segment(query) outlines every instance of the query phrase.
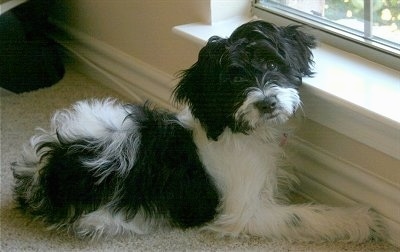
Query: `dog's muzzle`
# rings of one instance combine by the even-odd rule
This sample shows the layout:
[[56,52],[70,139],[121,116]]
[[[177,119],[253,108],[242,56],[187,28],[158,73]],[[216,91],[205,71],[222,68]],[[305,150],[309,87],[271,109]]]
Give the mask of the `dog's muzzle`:
[[261,113],[265,114],[269,114],[271,113],[275,110],[277,106],[278,100],[276,97],[277,96],[269,96],[271,97],[266,97],[262,100],[257,102],[256,101],[254,105],[260,112]]

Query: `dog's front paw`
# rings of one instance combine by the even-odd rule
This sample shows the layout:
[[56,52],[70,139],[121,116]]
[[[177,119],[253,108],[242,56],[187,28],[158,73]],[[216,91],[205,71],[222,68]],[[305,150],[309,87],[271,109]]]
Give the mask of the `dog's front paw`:
[[245,224],[244,222],[239,220],[233,216],[229,215],[220,215],[217,219],[205,226],[201,229],[202,231],[216,234],[217,236],[224,237],[232,237],[247,236],[247,235],[243,233],[243,231]]
[[379,214],[373,210],[374,209],[369,208],[367,214],[369,216],[370,220],[369,230],[370,232],[369,236],[369,240],[377,241],[382,240],[385,236],[386,238],[386,231],[383,224],[382,220]]
[[377,212],[372,209],[368,207],[356,207],[348,209],[352,212],[350,213],[348,222],[349,221],[348,225],[349,229],[347,229],[348,233],[348,240],[352,242],[364,242],[370,240],[381,240],[385,235],[385,229],[382,222],[381,218]]

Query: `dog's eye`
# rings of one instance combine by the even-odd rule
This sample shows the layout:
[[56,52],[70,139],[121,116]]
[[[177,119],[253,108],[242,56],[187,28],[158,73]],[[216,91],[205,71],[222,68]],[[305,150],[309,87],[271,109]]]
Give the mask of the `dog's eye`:
[[241,76],[234,76],[233,81],[236,82],[241,82],[245,81],[245,78]]
[[278,69],[278,65],[274,62],[269,61],[269,62],[266,63],[266,68],[271,71],[276,70]]

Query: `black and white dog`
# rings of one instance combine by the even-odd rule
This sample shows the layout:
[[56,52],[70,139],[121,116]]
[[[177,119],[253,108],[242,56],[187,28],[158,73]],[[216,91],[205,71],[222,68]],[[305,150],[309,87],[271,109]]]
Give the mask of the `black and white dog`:
[[303,241],[330,241],[339,239],[357,242],[379,237],[382,229],[377,216],[366,207],[338,208],[319,205],[288,205],[280,201],[283,191],[278,186],[281,179],[289,175],[277,165],[282,154],[279,144],[283,133],[282,126],[301,105],[298,89],[302,82],[302,77],[311,75],[312,49],[317,45],[313,37],[299,30],[297,26],[279,27],[263,21],[252,21],[237,28],[229,38],[211,37],[199,54],[198,61],[191,67],[181,73],[181,79],[174,92],[175,101],[188,106],[178,115],[143,105],[122,104],[112,99],[79,101],[70,109],[59,111],[53,117],[50,130],[36,134],[25,148],[21,159],[12,165],[15,179],[15,198],[22,209],[41,218],[55,228],[66,227],[80,236],[98,237],[128,233],[146,233],[162,225],[186,228],[199,226],[227,236],[252,235],[279,239]]

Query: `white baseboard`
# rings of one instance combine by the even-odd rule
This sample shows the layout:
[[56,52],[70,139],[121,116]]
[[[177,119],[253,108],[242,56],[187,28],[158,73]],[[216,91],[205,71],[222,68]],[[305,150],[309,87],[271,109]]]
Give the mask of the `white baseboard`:
[[[388,228],[388,241],[400,247],[400,187],[365,170],[361,167],[341,159],[301,139],[296,138],[291,140],[293,152],[289,155],[296,166],[296,172],[302,183],[300,187],[305,196],[318,202],[334,205],[350,205],[359,203],[371,206],[382,215],[384,222]],[[174,109],[170,101],[171,92],[176,83],[173,77],[110,46],[68,26],[53,20],[52,23],[60,30],[52,35],[64,48],[69,58],[86,74],[106,84],[121,93],[134,98],[144,100],[148,99],[167,109]]]

